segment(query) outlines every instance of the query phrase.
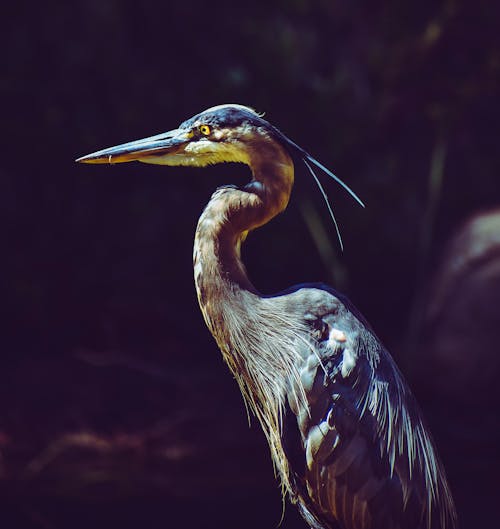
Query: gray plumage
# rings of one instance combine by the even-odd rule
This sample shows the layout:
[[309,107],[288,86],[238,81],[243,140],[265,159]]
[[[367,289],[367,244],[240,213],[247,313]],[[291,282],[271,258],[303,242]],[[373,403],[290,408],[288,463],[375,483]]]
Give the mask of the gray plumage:
[[168,165],[204,165],[229,161],[246,163],[252,171],[252,181],[244,187],[226,186],[216,191],[199,219],[194,242],[194,269],[196,290],[204,318],[238,383],[247,404],[259,420],[269,443],[274,463],[283,487],[311,527],[321,529],[451,529],[456,528],[456,514],[443,468],[414,398],[393,360],[362,316],[344,297],[325,285],[301,285],[275,296],[262,296],[250,282],[240,255],[241,245],[250,231],[264,224],[287,207],[295,175],[292,157],[304,160],[312,172],[311,163],[339,180],[323,166],[252,110],[238,105],[220,105],[195,116],[174,131],[100,151],[79,160],[84,162],[99,163],[137,160]]

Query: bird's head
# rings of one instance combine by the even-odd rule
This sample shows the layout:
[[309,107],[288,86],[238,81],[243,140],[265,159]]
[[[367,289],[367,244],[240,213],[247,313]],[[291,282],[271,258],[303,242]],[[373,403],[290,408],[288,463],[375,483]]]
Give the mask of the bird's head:
[[116,163],[134,161],[156,164],[176,166],[203,166],[225,162],[238,162],[250,165],[252,154],[264,146],[274,142],[283,143],[284,136],[251,108],[234,104],[227,104],[213,107],[185,121],[176,129],[147,138],[130,142],[96,152],[80,158],[76,161],[86,163]]
[[342,242],[336,221],[326,195],[314,171],[313,166],[320,169],[331,177],[339,184],[364,208],[363,202],[359,198],[347,185],[328,169],[251,108],[236,104],[226,104],[210,108],[185,121],[175,130],[101,150],[77,159],[76,162],[99,164],[138,161],[148,163],[175,166],[203,166],[225,162],[237,162],[249,165],[253,170],[257,165],[271,161],[279,163],[291,163],[290,158],[303,161],[321,190],[336,228],[341,246]]

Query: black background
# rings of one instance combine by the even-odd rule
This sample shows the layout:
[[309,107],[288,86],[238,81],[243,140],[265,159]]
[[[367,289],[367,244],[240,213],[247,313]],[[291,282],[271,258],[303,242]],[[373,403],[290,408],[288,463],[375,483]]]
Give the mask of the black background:
[[[0,391],[0,490],[6,527],[277,527],[283,511],[265,441],[257,425],[248,431],[244,405],[199,314],[192,279],[192,240],[197,218],[217,184],[245,182],[250,172],[241,165],[225,165],[204,169],[166,168],[134,164],[89,167],[76,165],[73,159],[92,151],[167,130],[209,106],[233,101],[253,107],[352,186],[368,206],[361,210],[339,187],[323,178],[340,223],[346,250],[341,254],[324,204],[304,166],[296,168],[297,187],[286,213],[250,237],[243,252],[251,277],[261,292],[271,293],[303,281],[327,281],[346,292],[367,317],[400,364],[421,401],[443,456],[465,528],[496,519],[493,474],[499,461],[484,461],[467,474],[460,463],[479,451],[476,438],[465,419],[461,426],[470,441],[458,448],[416,372],[423,305],[445,242],[470,215],[498,205],[500,199],[498,139],[500,53],[498,8],[495,2],[444,1],[368,2],[285,0],[262,3],[89,0],[68,2],[14,2],[2,7],[0,94],[2,104],[0,178],[2,324]],[[304,527],[292,508],[286,509],[283,527]],[[497,422],[493,397],[484,417]],[[456,409],[457,401],[439,402],[444,409]],[[328,234],[318,242],[311,235]]]

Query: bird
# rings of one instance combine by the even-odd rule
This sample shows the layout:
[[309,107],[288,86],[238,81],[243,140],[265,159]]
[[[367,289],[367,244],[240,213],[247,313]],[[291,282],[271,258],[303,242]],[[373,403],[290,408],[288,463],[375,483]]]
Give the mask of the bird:
[[273,295],[261,294],[250,280],[241,256],[241,247],[249,233],[267,223],[287,208],[294,183],[295,164],[302,161],[316,178],[313,167],[329,174],[360,202],[352,190],[309,153],[296,144],[252,108],[237,104],[224,104],[210,108],[181,123],[179,127],[168,132],[101,150],[79,158],[76,162],[95,164],[137,161],[159,165],[200,167],[227,162],[245,163],[251,171],[251,181],[242,186],[228,185],[217,188],[200,216],[195,233],[193,256],[195,286],[202,315],[241,391],[245,401],[262,426],[284,495],[289,497],[311,529],[456,529],[456,511],[442,462],[412,392],[396,364],[365,318],[346,296],[322,283],[303,283]]

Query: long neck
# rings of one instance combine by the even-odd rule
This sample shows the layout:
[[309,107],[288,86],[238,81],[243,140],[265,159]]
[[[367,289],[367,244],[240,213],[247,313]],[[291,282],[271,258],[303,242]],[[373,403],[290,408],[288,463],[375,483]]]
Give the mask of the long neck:
[[195,281],[199,302],[207,324],[221,346],[219,334],[223,323],[221,319],[221,308],[226,301],[233,304],[239,300],[238,294],[248,299],[248,295],[256,295],[257,291],[248,278],[245,267],[241,260],[241,245],[249,231],[263,225],[286,208],[291,194],[294,176],[293,163],[286,151],[276,144],[262,146],[258,151],[260,156],[250,158],[250,165],[253,175],[252,181],[242,189],[229,186],[220,188],[214,193],[199,220],[195,236],[194,249],[194,267]]
[[[258,159],[251,159],[252,181],[243,188],[223,187],[216,191],[199,219],[194,242],[194,274],[199,303],[206,322],[238,384],[247,403],[259,419],[270,445],[272,457],[281,476],[283,489],[291,490],[288,474],[288,465],[281,443],[281,419],[286,399],[285,392],[289,380],[298,380],[297,364],[298,354],[294,346],[302,322],[291,314],[282,314],[278,301],[260,297],[248,277],[240,255],[241,245],[249,231],[265,224],[287,206],[293,183],[293,163],[285,151],[278,146],[273,149],[263,146]],[[301,399],[300,392],[294,398]]]

